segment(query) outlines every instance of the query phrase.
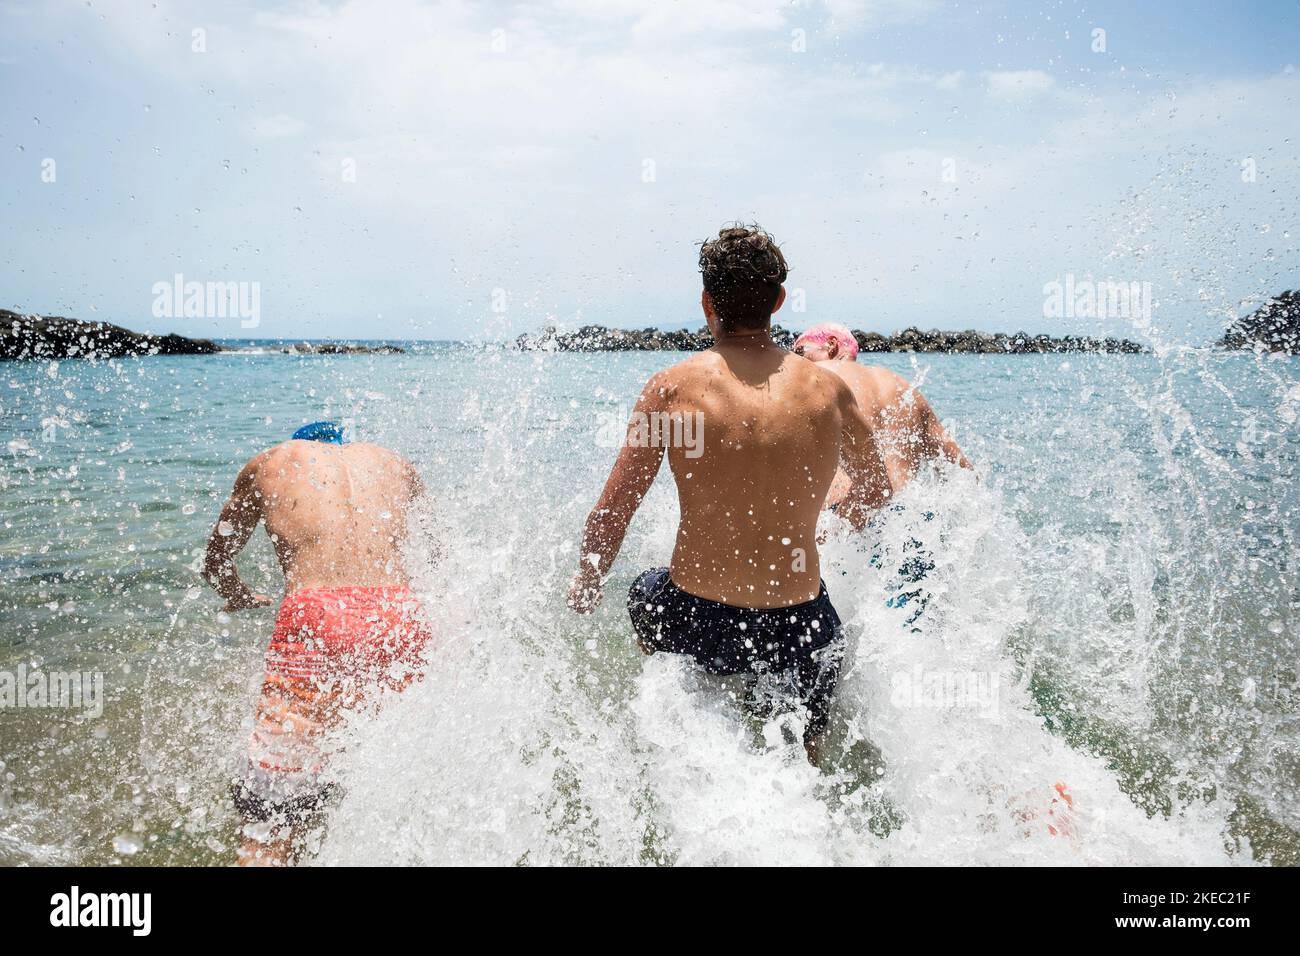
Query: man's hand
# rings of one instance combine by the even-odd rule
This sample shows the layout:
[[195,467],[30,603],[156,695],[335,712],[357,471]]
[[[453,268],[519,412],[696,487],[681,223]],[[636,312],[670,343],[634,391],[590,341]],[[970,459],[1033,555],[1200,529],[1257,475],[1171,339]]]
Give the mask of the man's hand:
[[577,613],[590,614],[598,607],[603,598],[603,584],[598,570],[584,562],[571,585],[567,601],[568,606]]
[[232,613],[238,611],[267,606],[273,603],[272,599],[266,595],[249,591],[245,594],[231,597],[223,609],[223,611]]

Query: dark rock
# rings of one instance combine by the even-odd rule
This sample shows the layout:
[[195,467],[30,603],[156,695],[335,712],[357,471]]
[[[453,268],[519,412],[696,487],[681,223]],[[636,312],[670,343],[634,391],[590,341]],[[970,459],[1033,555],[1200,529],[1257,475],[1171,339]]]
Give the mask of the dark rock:
[[305,341],[280,349],[287,354],[310,354],[333,355],[370,354],[405,354],[406,350],[400,346],[384,344],[376,345],[369,345],[341,342],[310,343]]
[[137,333],[111,323],[67,318],[24,315],[0,308],[0,359],[11,360],[32,359],[103,358],[151,355],[213,354],[221,349],[211,340],[189,338],[174,334],[156,335]]
[[[975,330],[949,332],[909,327],[890,336],[858,330],[853,332],[860,351],[866,353],[900,352],[983,354],[1035,354],[1065,352],[1139,353],[1146,350],[1140,344],[1126,340],[1072,336],[1057,339],[1046,335],[1031,336],[1025,333],[986,333]],[[516,347],[522,350],[598,352],[603,351],[699,351],[711,346],[714,340],[705,327],[694,333],[683,330],[661,332],[653,328],[637,330],[610,329],[599,326],[585,326],[572,333],[560,333],[552,326],[536,334],[525,333],[516,339]],[[773,326],[772,336],[779,345],[789,349],[797,335],[781,326]]]
[[1240,349],[1254,349],[1291,354],[1300,353],[1300,291],[1286,291],[1271,299],[1251,314],[1236,321],[1229,327],[1217,344],[1225,348]]
[[890,352],[890,340],[877,332],[866,333],[859,330],[854,330],[854,335],[859,347],[859,352]]
[[[694,332],[682,329],[666,331],[649,328],[638,330],[611,329],[600,326],[584,326],[572,333],[560,333],[553,327],[548,327],[538,334],[522,334],[516,340],[516,347],[523,350],[595,352],[604,351],[698,351],[711,347],[713,339],[706,326]],[[772,327],[772,337],[781,347],[790,348],[796,335],[778,325]]]

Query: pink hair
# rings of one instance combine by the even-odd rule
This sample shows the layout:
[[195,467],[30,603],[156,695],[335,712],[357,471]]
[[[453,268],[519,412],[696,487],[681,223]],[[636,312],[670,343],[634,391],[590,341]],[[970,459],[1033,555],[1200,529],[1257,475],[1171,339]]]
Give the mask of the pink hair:
[[851,361],[856,360],[859,351],[859,347],[851,331],[841,325],[833,323],[821,323],[816,325],[799,335],[795,342],[796,346],[805,342],[817,345],[828,345],[833,340],[838,342],[840,351],[844,355]]

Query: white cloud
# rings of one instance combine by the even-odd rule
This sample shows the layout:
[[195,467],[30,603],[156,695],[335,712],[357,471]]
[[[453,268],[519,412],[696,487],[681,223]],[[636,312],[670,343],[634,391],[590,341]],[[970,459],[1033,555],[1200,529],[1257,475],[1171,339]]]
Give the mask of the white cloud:
[[965,79],[965,72],[960,70],[955,71],[943,74],[937,78],[935,82],[937,88],[945,90],[954,90],[960,87],[963,83]]

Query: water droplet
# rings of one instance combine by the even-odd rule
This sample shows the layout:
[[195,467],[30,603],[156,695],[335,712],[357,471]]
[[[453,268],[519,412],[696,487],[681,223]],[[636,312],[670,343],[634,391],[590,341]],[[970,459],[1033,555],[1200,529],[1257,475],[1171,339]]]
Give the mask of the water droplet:
[[122,833],[113,838],[112,845],[115,852],[124,855],[133,855],[139,852],[141,848],[141,844],[138,838],[131,834]]

